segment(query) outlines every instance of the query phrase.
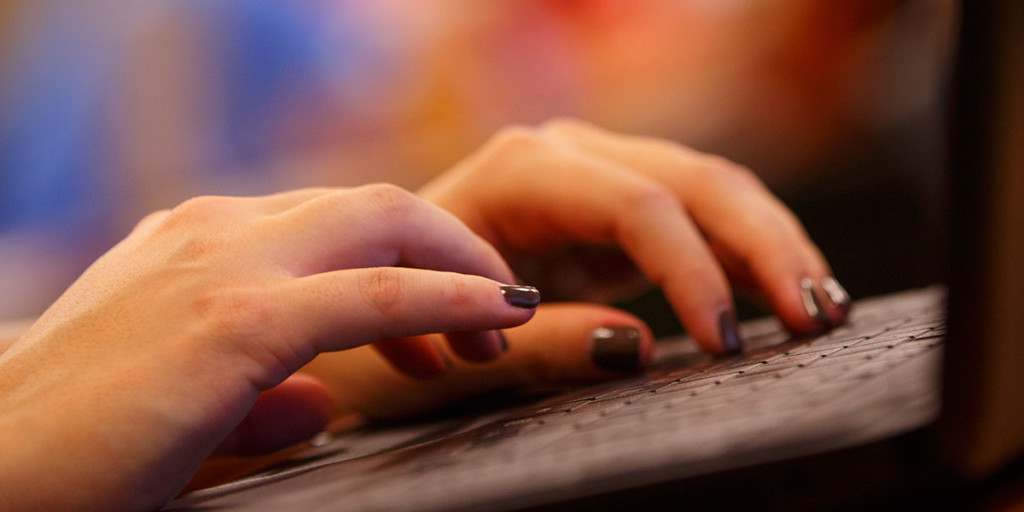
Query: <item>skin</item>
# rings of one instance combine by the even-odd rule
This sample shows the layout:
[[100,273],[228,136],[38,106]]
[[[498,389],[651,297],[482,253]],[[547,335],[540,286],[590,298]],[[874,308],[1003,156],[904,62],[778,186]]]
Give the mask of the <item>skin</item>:
[[[301,190],[257,198],[198,198],[143,219],[131,235],[101,258],[0,357],[0,477],[0,510],[139,510],[157,508],[178,493],[206,460],[209,469],[219,457],[267,453],[304,440],[339,418],[392,418],[426,410],[473,393],[516,385],[589,381],[617,376],[591,361],[592,334],[597,327],[630,326],[640,329],[639,367],[649,359],[653,340],[640,319],[596,302],[564,302],[533,308],[512,306],[503,299],[499,286],[522,278],[559,298],[610,299],[651,283],[662,287],[691,334],[709,352],[723,353],[717,315],[733,305],[730,284],[760,292],[790,330],[807,333],[824,327],[802,309],[798,281],[829,276],[828,266],[794,217],[745,168],[663,141],[613,134],[576,121],[560,120],[535,128],[509,128],[416,196],[391,186]],[[825,303],[833,324],[844,320],[845,306]],[[567,260],[594,263],[566,280]],[[505,329],[506,354],[496,329]],[[59,463],[43,454],[63,453]]]
[[[849,307],[831,303],[820,289],[820,280],[832,271],[791,212],[772,195],[750,171],[724,159],[661,140],[615,134],[576,120],[560,119],[535,128],[514,127],[496,135],[478,151],[420,191],[418,195],[452,212],[507,257],[519,277],[543,290],[545,300],[530,323],[504,331],[511,350],[501,358],[482,366],[449,357],[446,347],[427,336],[401,343],[452,361],[447,369],[426,379],[412,378],[396,369],[371,347],[320,356],[302,371],[323,381],[333,394],[335,417],[358,415],[370,420],[391,419],[426,411],[476,393],[518,386],[591,382],[620,375],[597,367],[591,359],[592,334],[599,327],[626,326],[640,329],[640,367],[647,363],[654,344],[649,330],[638,317],[593,301],[612,301],[654,284],[662,286],[691,334],[710,353],[724,353],[717,324],[717,312],[733,303],[730,286],[760,296],[794,334],[811,334],[827,327],[808,315],[801,302],[799,280],[811,277],[833,326],[844,322]],[[637,220],[632,212],[649,201],[655,204]],[[577,193],[580,183],[587,183],[586,193]],[[571,282],[560,278],[571,272],[576,276]],[[570,301],[552,303],[551,297]],[[610,274],[609,263],[619,272]]]

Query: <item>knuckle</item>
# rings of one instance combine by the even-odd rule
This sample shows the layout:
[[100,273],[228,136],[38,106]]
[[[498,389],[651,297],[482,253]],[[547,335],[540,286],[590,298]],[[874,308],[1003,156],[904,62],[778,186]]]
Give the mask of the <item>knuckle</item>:
[[396,185],[385,183],[379,183],[364,186],[357,189],[359,193],[365,194],[368,198],[372,205],[382,212],[387,217],[402,217],[411,210],[412,207],[418,199],[410,192]]
[[444,289],[444,295],[443,299],[444,303],[454,308],[463,309],[471,306],[475,304],[473,290],[473,286],[468,277],[460,274],[450,274],[447,285]]
[[392,267],[380,267],[366,270],[358,281],[360,294],[369,306],[383,316],[392,316],[399,305],[401,294],[405,286],[402,274]]
[[[230,250],[233,245],[228,239],[236,239],[242,228],[236,226],[233,230],[224,229],[223,220],[225,216],[224,212],[215,215],[212,210],[222,204],[219,198],[193,198],[171,210],[164,210],[151,213],[138,222],[133,230],[133,235],[162,239],[169,262],[186,266],[204,261],[209,262],[226,249]],[[213,225],[220,221],[222,225]]]
[[499,150],[504,150],[516,152],[524,151],[534,149],[545,146],[547,144],[544,138],[535,130],[526,126],[520,125],[514,125],[501,130],[493,137],[491,142],[491,146]]
[[158,223],[167,218],[170,214],[170,210],[160,210],[148,214],[138,221],[132,231],[137,231]]
[[541,124],[540,129],[542,132],[553,133],[572,133],[588,129],[592,129],[592,125],[576,118],[565,116],[559,116],[547,120]]
[[166,217],[170,214],[170,210],[159,210],[151,213],[143,217],[138,223],[139,226],[159,221]]
[[650,182],[641,182],[635,184],[627,190],[623,191],[622,198],[626,207],[633,211],[649,208],[675,208],[679,206],[680,201],[676,194],[666,187],[656,183]]
[[171,210],[170,216],[177,219],[198,220],[203,220],[214,218],[224,210],[225,206],[232,198],[217,196],[199,196],[186,200]]
[[[232,202],[233,198],[214,196],[200,196],[189,199],[163,214],[158,231],[178,233],[182,241],[182,247],[186,248],[203,249],[214,244],[211,235],[215,234],[221,236],[227,233],[221,229],[210,229],[211,224],[223,223],[225,219],[231,215]],[[201,249],[198,253],[205,253]]]
[[725,187],[742,187],[750,189],[753,188],[759,189],[764,186],[759,176],[749,168],[731,161],[725,158],[716,156],[711,156],[707,164],[709,172],[707,174],[710,178],[715,180]]
[[176,254],[188,260],[197,260],[223,248],[230,248],[233,244],[228,240],[236,240],[253,227],[253,219],[247,218],[240,208],[244,199],[233,197],[211,196],[200,196],[185,201],[169,211],[157,213],[143,221],[148,221],[154,217],[159,224],[155,232],[172,237],[176,244]]
[[545,169],[557,167],[562,156],[556,145],[536,130],[527,126],[515,125],[504,129],[492,136],[477,154],[473,164],[478,171],[478,185],[483,189],[483,179],[492,187],[509,185],[540,169]]

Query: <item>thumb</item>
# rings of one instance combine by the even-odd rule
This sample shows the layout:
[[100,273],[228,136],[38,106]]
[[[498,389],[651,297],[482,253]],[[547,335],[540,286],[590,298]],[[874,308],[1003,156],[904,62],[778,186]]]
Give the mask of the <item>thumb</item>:
[[371,420],[394,419],[429,411],[471,396],[501,389],[594,382],[640,372],[648,365],[653,349],[652,333],[641,320],[630,314],[607,306],[578,303],[558,303],[539,306],[533,319],[521,326],[503,331],[508,347],[507,354],[486,363],[472,362],[454,357],[449,345],[423,337],[407,338],[386,353],[403,347],[407,350],[436,351],[436,357],[448,363],[436,375],[412,377],[398,370],[380,350],[365,346],[339,352],[321,354],[302,370],[328,383],[339,414],[356,414]]
[[508,354],[493,363],[511,380],[506,384],[513,386],[540,384],[558,384],[590,382],[643,371],[649,363],[653,349],[653,336],[642,320],[624,311],[601,305],[578,303],[560,303],[539,307],[535,318],[522,326],[504,331],[509,347]]
[[217,456],[252,456],[270,453],[310,439],[326,427],[330,419],[333,406],[330,392],[320,380],[308,375],[294,374],[278,385],[259,394],[254,406],[242,421],[215,450]]

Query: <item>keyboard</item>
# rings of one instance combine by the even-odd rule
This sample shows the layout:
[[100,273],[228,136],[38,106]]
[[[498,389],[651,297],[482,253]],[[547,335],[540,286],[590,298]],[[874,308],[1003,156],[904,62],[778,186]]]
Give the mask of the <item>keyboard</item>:
[[[324,433],[294,457],[231,483],[183,495],[167,509],[175,510],[296,478],[331,480],[327,490],[355,499],[368,488],[360,483],[371,477],[378,486],[382,475],[397,482],[431,482],[435,479],[475,479],[480,493],[492,495],[519,479],[518,487],[561,488],[581,477],[580,471],[608,477],[671,465],[675,477],[862,442],[915,428],[934,418],[939,409],[938,370],[945,334],[944,289],[936,287],[856,303],[848,323],[819,336],[792,339],[772,318],[741,324],[744,354],[721,359],[704,354],[686,337],[658,340],[652,367],[642,376],[520,400],[497,408],[384,426],[368,426],[346,431]],[[390,494],[385,484],[367,503],[386,502]],[[549,483],[536,483],[535,473],[554,475]],[[419,496],[429,511],[430,493]]]

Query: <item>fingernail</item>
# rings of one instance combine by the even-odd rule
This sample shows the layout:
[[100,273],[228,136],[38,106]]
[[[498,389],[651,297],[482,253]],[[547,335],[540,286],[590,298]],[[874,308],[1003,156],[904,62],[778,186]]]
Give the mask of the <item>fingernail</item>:
[[724,355],[734,355],[742,352],[742,346],[738,331],[738,325],[735,313],[730,307],[720,312],[719,319],[720,334],[725,351]]
[[600,327],[592,333],[592,360],[599,367],[611,371],[635,373],[641,370],[640,340],[641,336],[640,330],[634,327],[616,326],[618,327]]
[[851,299],[849,295],[842,285],[832,276],[827,276],[822,279],[822,287],[831,303],[838,307],[844,307],[850,305]]
[[831,322],[825,311],[817,294],[814,289],[814,281],[809,278],[804,278],[800,280],[801,292],[801,297],[804,309],[808,316],[814,319],[825,326],[829,326]]
[[500,287],[502,295],[507,303],[516,307],[531,309],[536,307],[540,301],[540,293],[535,287],[518,285],[504,285]]
[[509,351],[509,345],[502,331],[495,331],[499,340],[502,353],[505,353]]

